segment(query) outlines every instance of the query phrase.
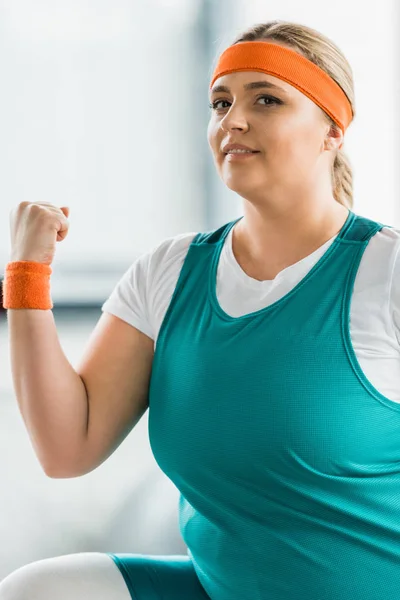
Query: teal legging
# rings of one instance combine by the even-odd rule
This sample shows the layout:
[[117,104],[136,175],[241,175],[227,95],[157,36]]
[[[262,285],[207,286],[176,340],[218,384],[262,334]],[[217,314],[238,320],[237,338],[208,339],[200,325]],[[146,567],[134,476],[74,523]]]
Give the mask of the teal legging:
[[107,553],[115,562],[122,574],[133,600],[211,600],[199,582],[190,557],[185,555],[161,556],[134,554],[117,554]]

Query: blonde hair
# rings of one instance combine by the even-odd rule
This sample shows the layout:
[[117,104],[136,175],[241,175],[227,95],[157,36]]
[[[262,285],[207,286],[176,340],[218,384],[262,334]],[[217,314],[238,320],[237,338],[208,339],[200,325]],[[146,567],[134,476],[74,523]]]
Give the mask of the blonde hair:
[[[235,40],[232,45],[240,42],[262,40],[273,40],[284,43],[303,55],[322,69],[341,87],[350,102],[354,119],[355,113],[354,84],[352,70],[346,58],[337,46],[329,39],[314,29],[301,24],[278,20],[254,25],[239,35]],[[353,177],[352,168],[348,158],[343,149],[338,149],[332,167],[332,189],[335,200],[349,209],[353,208]],[[338,129],[337,125],[328,114],[324,113],[329,124]]]

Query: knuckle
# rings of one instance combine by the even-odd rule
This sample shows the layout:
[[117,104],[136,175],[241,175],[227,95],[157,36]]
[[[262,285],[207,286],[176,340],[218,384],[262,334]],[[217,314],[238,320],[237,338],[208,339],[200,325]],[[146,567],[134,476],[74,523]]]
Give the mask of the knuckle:
[[39,204],[35,203],[30,203],[28,208],[32,211],[40,211],[42,208]]
[[25,201],[21,201],[13,210],[17,211],[17,212],[22,210],[26,208],[30,203],[31,202]]

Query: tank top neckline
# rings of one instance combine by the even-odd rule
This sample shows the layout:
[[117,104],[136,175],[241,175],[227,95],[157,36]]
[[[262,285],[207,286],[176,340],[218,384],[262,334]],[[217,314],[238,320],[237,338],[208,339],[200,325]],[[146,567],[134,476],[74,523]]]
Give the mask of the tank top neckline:
[[299,282],[286,294],[273,303],[261,309],[242,315],[238,317],[234,317],[225,312],[219,303],[216,290],[217,288],[217,273],[220,256],[227,236],[236,223],[244,217],[242,216],[228,223],[219,240],[215,247],[211,263],[208,285],[208,296],[210,304],[216,313],[225,321],[236,322],[258,317],[271,311],[278,305],[286,301],[288,298],[296,293],[298,288],[311,278],[316,270],[320,268],[325,261],[331,256],[340,245],[341,241],[347,232],[352,226],[356,218],[355,212],[349,210],[346,220],[326,251],[322,255],[319,259]]
[[291,277],[291,273],[303,269],[305,273],[308,269],[308,264],[313,262],[317,256],[322,255],[332,243],[339,233],[337,233],[310,254],[283,269],[276,275],[274,279],[268,280],[257,280],[248,275],[242,268],[238,262],[233,252],[232,243],[232,232],[232,227],[225,239],[221,253],[219,265],[225,252],[225,259],[229,265],[232,275],[248,288],[258,292],[269,290],[276,285],[284,278]]

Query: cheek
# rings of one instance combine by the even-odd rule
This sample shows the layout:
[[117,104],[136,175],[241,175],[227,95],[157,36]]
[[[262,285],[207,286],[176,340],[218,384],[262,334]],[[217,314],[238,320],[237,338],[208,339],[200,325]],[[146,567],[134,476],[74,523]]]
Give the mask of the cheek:
[[274,153],[277,159],[282,160],[283,156],[288,163],[295,161],[302,161],[307,160],[307,156],[315,145],[317,137],[317,131],[314,135],[312,123],[309,123],[304,120],[300,120],[281,122],[277,127],[268,137],[271,143],[266,142],[266,148],[270,147],[274,149]]
[[216,150],[215,149],[217,145],[217,138],[216,140],[217,133],[217,129],[214,122],[211,120],[208,125],[207,132],[207,140],[209,145],[212,150]]

